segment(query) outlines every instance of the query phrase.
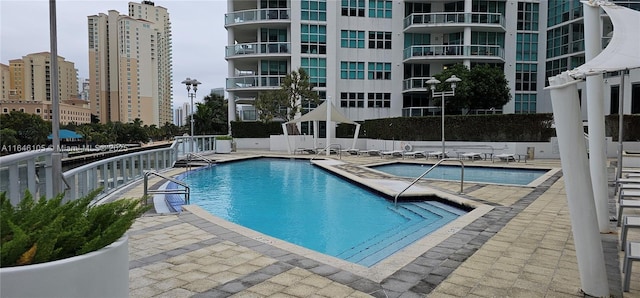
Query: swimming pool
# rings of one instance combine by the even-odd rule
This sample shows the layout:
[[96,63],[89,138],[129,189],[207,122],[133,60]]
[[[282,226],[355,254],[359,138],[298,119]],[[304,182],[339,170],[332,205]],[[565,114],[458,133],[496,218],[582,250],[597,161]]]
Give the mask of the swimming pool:
[[455,207],[438,202],[413,202],[399,203],[397,209],[391,202],[380,196],[315,166],[306,161],[283,159],[262,158],[226,163],[188,173],[177,178],[189,183],[191,191],[191,203],[201,207],[210,213],[226,220],[274,237],[332,256],[369,267],[462,215],[467,212]]
[[[543,169],[502,168],[491,167],[469,166],[464,166],[464,182],[470,182],[487,183],[517,185],[525,186],[546,174],[549,170]],[[412,178],[419,177],[433,165],[426,164],[398,163],[388,164],[369,167],[372,169],[396,176]],[[459,181],[461,173],[460,166],[456,165],[439,165],[423,178],[426,179],[452,180]]]

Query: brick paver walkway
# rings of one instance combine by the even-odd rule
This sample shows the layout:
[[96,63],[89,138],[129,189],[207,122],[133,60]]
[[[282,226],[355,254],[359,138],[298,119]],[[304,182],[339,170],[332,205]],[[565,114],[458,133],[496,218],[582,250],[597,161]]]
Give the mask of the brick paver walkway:
[[[197,207],[189,206],[191,212],[169,215],[150,215],[139,218],[129,233],[130,257],[130,297],[383,297],[582,297],[563,179],[560,172],[535,188],[468,184],[463,197],[494,208],[390,274],[378,279],[375,273],[360,274],[356,267],[313,257],[292,249],[285,244],[231,227],[226,223],[201,214]],[[617,235],[603,235],[612,297],[621,297]],[[632,289],[625,297],[640,297],[640,269],[632,275]],[[457,183],[435,182],[431,186],[442,191],[455,192]],[[379,158],[352,157],[342,159],[357,164],[380,162]],[[142,193],[141,186],[137,186],[117,195],[121,197],[135,197]],[[640,232],[631,232],[629,239],[640,239]],[[558,162],[542,161],[538,164],[559,166]],[[177,169],[166,174],[173,175],[184,170]],[[530,161],[526,166],[534,166],[537,161]]]

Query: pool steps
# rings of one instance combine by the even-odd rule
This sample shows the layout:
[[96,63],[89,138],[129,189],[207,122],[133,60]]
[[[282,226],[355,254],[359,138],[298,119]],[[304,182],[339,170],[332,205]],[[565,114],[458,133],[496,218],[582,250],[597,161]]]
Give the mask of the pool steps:
[[[383,233],[337,255],[339,258],[368,267],[373,265],[385,258],[391,253],[395,252],[422,238],[427,234],[450,222],[453,219],[467,212],[436,201],[430,201],[428,202],[419,202],[403,203],[399,204],[398,208],[392,207],[400,215],[409,220],[403,224],[397,225]],[[437,216],[436,220],[428,221],[424,220],[432,217]]]

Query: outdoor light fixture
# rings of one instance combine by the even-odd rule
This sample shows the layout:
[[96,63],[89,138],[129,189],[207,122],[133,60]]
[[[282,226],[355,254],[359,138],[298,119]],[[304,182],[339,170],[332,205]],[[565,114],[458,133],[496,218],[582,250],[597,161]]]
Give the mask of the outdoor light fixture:
[[441,133],[442,141],[442,158],[446,158],[445,149],[445,128],[444,124],[445,106],[445,96],[455,96],[455,90],[457,83],[461,81],[461,79],[456,77],[457,76],[453,75],[444,82],[450,83],[451,91],[435,91],[437,85],[441,83],[440,81],[434,78],[429,79],[426,83],[430,88],[433,97],[440,96],[442,105],[441,110],[441,117],[442,135]]
[[[196,95],[198,86],[198,85],[202,83],[200,82],[196,79],[191,79],[187,77],[184,81],[180,82],[186,85],[187,92],[190,99],[190,109],[191,115],[190,124],[191,136],[190,138],[191,140],[190,150],[193,154],[194,150],[194,107],[193,100]],[[193,89],[193,92],[191,92],[191,89]]]

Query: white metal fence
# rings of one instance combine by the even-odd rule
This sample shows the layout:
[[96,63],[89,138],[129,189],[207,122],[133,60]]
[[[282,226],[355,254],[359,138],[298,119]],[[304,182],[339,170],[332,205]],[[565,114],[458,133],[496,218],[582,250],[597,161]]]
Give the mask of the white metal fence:
[[[191,152],[202,152],[215,150],[215,136],[209,136],[177,137],[170,147],[130,153],[123,151],[120,155],[90,163],[67,171],[63,173],[64,185],[60,188],[65,190],[65,201],[74,200],[82,197],[98,187],[104,187],[98,199],[132,182],[143,178],[146,171],[161,171],[173,167],[176,161]],[[27,189],[37,198],[44,196],[48,198],[54,197],[51,161],[52,148],[25,152],[0,157],[0,192],[6,192],[12,204],[18,204]],[[191,144],[193,140],[193,151]]]

